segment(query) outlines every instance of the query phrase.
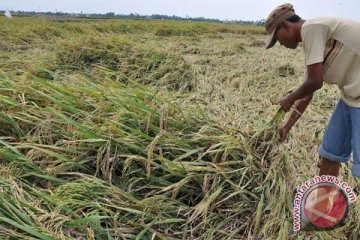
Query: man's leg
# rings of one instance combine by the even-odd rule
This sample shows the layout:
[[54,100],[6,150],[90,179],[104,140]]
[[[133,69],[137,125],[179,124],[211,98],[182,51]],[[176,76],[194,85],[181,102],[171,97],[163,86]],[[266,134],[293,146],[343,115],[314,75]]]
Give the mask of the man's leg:
[[353,152],[353,158],[352,175],[355,177],[359,177],[360,179],[360,108],[355,108],[349,107],[350,109],[351,120],[352,128],[352,135],[351,144]]
[[[319,175],[325,175],[338,176],[341,165],[341,162],[346,162],[349,160],[351,152],[351,120],[349,110],[347,105],[341,100],[339,100],[330,120],[325,132],[322,144],[320,145],[319,150],[320,159],[319,168],[320,168]],[[320,212],[326,214],[332,208],[333,200],[330,196],[327,198],[322,200],[321,203],[316,207]],[[315,202],[326,194],[331,194],[331,190],[319,188],[320,189],[316,189],[315,198]]]
[[320,156],[319,171],[319,175],[327,175],[336,176],[336,178],[339,174],[339,172],[341,165],[341,163],[340,162],[332,161],[328,159],[321,157]]
[[318,151],[321,159],[319,165],[320,170],[318,175],[329,175],[338,176],[340,167],[342,162],[346,162],[349,160],[351,152],[351,139],[352,135],[351,120],[349,108],[342,100],[339,100],[330,120],[325,132],[322,144],[320,146]]

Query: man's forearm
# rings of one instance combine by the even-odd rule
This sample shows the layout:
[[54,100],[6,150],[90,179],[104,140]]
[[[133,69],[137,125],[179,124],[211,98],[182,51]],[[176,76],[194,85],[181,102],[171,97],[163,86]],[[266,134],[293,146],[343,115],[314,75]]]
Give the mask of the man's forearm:
[[322,87],[322,83],[320,84],[310,80],[306,80],[297,90],[292,93],[291,93],[293,100],[294,101],[305,98],[308,96],[313,95],[313,93]]
[[312,99],[312,94],[311,94],[302,99],[298,100],[298,102],[296,102],[294,111],[293,111],[286,124],[286,127],[289,129],[294,125],[301,116],[308,106]]

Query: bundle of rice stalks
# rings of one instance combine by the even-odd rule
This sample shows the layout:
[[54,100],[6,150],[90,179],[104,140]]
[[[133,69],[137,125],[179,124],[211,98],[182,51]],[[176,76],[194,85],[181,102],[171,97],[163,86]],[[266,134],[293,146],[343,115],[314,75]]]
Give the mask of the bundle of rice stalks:
[[280,108],[271,120],[265,125],[263,129],[261,129],[251,137],[250,142],[250,143],[253,147],[255,151],[255,155],[259,158],[260,158],[262,162],[266,159],[271,158],[275,152],[273,151],[275,146],[279,140],[279,126],[283,119],[286,113],[282,108]]

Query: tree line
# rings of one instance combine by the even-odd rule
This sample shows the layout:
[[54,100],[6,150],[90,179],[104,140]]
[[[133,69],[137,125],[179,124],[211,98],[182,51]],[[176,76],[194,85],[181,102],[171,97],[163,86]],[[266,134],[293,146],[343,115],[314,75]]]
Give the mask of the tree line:
[[[95,18],[100,19],[98,18],[111,19],[144,19],[165,20],[169,20],[192,21],[216,22],[227,22],[243,24],[260,25],[264,25],[264,20],[249,21],[241,20],[220,20],[215,18],[195,17],[183,17],[172,15],[173,16],[159,14],[143,15],[135,13],[125,14],[115,14],[114,12],[110,12],[102,14],[98,13],[77,13],[55,12],[46,12],[24,11],[16,11],[11,13],[12,15],[17,16],[57,16],[66,17],[89,18]],[[1,14],[4,15],[6,11],[2,10],[4,11],[0,11]]]

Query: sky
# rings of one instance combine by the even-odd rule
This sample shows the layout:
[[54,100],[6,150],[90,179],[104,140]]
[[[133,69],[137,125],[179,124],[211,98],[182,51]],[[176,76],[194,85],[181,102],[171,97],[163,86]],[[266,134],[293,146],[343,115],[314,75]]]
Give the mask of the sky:
[[[287,1],[270,0],[55,0],[0,0],[0,9],[18,10],[27,11],[59,11],[73,13],[102,13],[113,12],[117,14],[124,14],[137,13],[143,15],[160,14],[181,16],[214,18],[222,20],[258,20],[265,19],[271,10],[277,6],[286,2]],[[359,15],[360,4],[360,0],[297,0],[288,2],[294,4],[295,12],[304,19],[320,16],[335,16],[353,19],[360,21],[360,13]]]

